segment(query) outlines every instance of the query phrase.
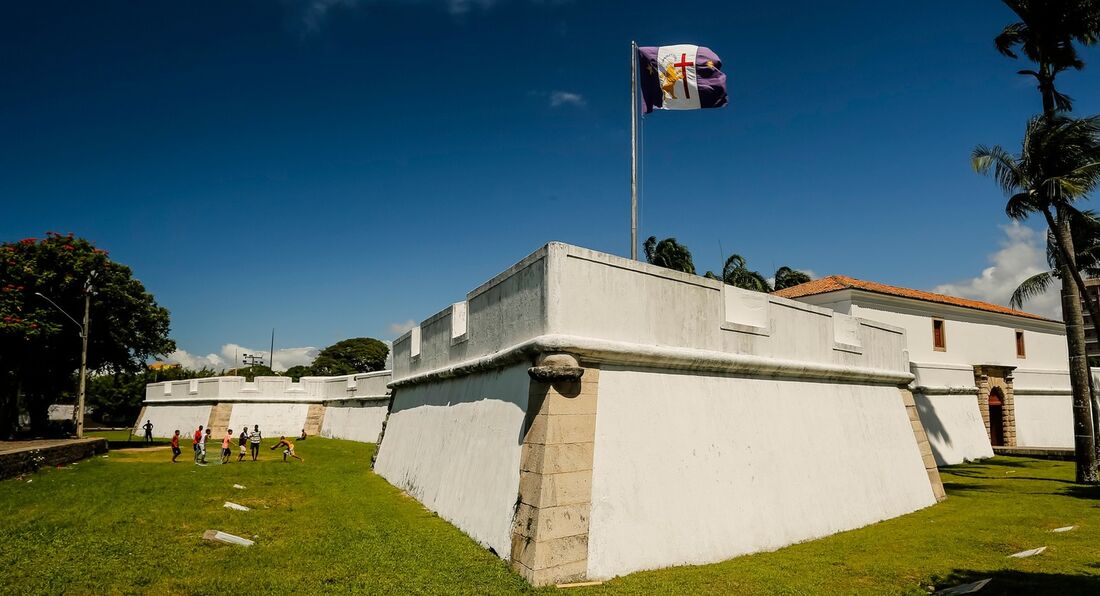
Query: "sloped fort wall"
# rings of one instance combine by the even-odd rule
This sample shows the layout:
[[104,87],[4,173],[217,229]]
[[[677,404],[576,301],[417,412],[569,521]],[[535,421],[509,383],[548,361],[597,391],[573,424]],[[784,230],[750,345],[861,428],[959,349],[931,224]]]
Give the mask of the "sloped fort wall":
[[934,504],[944,493],[909,386],[911,377],[902,330],[786,299],[736,289],[717,282],[555,242],[544,247],[399,338],[394,345],[393,407],[379,449],[375,470],[505,559],[534,584],[605,578],[642,569],[715,561],[847,530]]
[[237,431],[258,425],[266,437],[297,436],[305,429],[306,434],[368,442],[377,442],[389,404],[389,370],[334,377],[304,377],[297,383],[286,377],[256,377],[253,382],[246,382],[243,377],[227,376],[154,383],[147,386],[143,410],[135,423],[135,434],[143,434],[141,428],[147,420],[152,422],[156,437],[170,437],[177,428],[187,437],[200,424],[214,429],[215,435],[220,437],[227,426]]

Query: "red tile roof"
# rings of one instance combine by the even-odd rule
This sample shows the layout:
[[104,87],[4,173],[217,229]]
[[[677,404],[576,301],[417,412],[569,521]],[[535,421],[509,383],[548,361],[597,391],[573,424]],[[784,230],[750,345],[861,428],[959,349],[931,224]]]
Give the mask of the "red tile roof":
[[852,289],[962,307],[1040,320],[1052,320],[1042,316],[984,302],[918,290],[904,288],[837,275],[833,275],[774,292],[776,296],[787,298],[796,299],[801,297],[848,289]]

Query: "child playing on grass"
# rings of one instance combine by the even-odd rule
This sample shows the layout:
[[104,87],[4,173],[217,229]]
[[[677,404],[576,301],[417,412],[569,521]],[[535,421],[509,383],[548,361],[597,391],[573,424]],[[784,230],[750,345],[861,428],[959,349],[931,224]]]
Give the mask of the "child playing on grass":
[[205,459],[206,453],[206,443],[210,440],[212,432],[211,429],[207,428],[202,436],[201,442],[199,444],[199,457],[200,461],[198,463],[205,465],[207,463]]
[[287,460],[287,456],[289,456],[304,462],[304,459],[294,453],[294,444],[284,436],[281,436],[279,442],[270,448],[273,450],[280,446],[284,446],[286,447],[282,454],[285,463]]
[[254,431],[250,434],[251,450],[251,455],[252,461],[257,461],[262,436],[260,431],[258,425],[254,425]]
[[237,461],[242,462],[247,453],[247,445],[249,438],[249,434],[246,426],[242,431],[239,437],[239,456]]
[[199,425],[198,429],[194,432],[193,437],[193,447],[195,463],[199,463],[200,457],[200,446],[203,440],[203,425]]
[[177,428],[171,440],[171,447],[173,455],[171,459],[172,463],[177,463],[177,457],[181,454],[181,450],[179,446],[180,436],[180,432]]
[[233,439],[233,434],[232,429],[227,429],[226,435],[222,439],[221,461],[223,464],[227,464],[231,456],[231,450],[230,445]]

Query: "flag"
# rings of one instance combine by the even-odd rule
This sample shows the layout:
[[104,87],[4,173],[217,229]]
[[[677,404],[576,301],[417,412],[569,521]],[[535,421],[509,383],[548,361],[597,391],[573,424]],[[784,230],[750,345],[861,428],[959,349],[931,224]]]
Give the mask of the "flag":
[[645,105],[645,114],[657,109],[669,109],[678,110],[722,107],[727,104],[726,78],[721,69],[721,59],[709,48],[686,44],[654,47],[638,47],[640,85]]

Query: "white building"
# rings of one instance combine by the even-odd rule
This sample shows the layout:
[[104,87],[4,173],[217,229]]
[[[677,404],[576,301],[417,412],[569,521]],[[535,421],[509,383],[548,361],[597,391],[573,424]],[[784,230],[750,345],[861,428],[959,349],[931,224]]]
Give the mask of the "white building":
[[848,530],[930,506],[944,493],[909,385],[913,381],[902,328],[774,296],[737,289],[715,281],[564,244],[552,242],[420,324],[394,342],[391,411],[379,448],[375,471],[499,555],[534,584],[607,578],[643,569],[714,562]]
[[830,276],[776,292],[782,296],[858,317],[887,323],[905,329],[911,369],[915,377],[913,393],[938,464],[952,464],[993,455],[992,446],[1047,447],[1073,448],[1072,400],[1067,369],[1067,346],[1063,322],[993,304],[870,282],[843,276]]
[[368,442],[377,442],[388,410],[390,370],[333,377],[304,377],[295,383],[288,377],[256,377],[253,382],[246,382],[245,377],[229,376],[160,382],[147,385],[144,406],[135,424],[135,434],[143,434],[142,427],[147,420],[152,422],[156,437],[171,437],[177,428],[186,437],[200,424],[219,433],[228,428],[237,430],[258,425],[266,436],[297,436],[304,430],[306,434]]

